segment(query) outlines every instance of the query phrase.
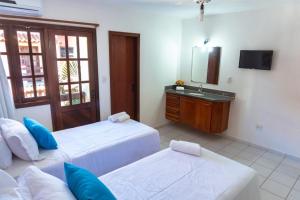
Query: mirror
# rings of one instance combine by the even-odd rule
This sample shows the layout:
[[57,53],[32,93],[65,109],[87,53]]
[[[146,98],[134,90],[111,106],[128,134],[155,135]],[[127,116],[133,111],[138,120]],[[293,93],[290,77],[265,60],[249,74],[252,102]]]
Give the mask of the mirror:
[[191,77],[191,81],[195,83],[197,83],[218,84],[219,74],[220,59],[221,49],[220,47],[199,47],[195,46],[192,50],[192,60]]

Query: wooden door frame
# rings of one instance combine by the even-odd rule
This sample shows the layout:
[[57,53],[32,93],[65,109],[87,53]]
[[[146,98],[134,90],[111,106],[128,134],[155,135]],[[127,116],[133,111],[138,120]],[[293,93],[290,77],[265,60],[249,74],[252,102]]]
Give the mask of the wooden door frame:
[[[137,81],[136,94],[135,99],[136,97],[136,111],[137,121],[140,121],[140,34],[138,33],[120,32],[118,31],[109,31],[109,49],[110,75],[111,78],[111,68],[112,59],[111,61],[112,47],[111,49],[112,45],[111,40],[112,36],[118,36],[131,37],[137,39],[137,61],[136,59],[137,64],[136,77]],[[111,79],[110,80],[110,85],[112,85]],[[111,98],[111,103],[112,101],[112,95]],[[111,92],[111,88],[110,86],[110,90]],[[112,108],[112,105],[111,106]]]
[[[67,31],[85,31],[90,32],[92,36],[92,40],[91,42],[93,50],[93,61],[92,61],[94,68],[94,79],[95,91],[94,91],[96,107],[96,121],[100,121],[100,112],[99,93],[99,89],[98,68],[98,64],[97,43],[97,38],[96,29],[90,28],[73,27],[61,26],[48,26],[50,27],[45,29],[45,46],[49,47],[50,43],[49,39],[50,30],[55,30],[60,31],[58,30]],[[46,55],[46,60],[47,66],[49,66],[47,69],[49,77],[48,78],[49,91],[50,99],[51,117],[52,119],[53,130],[56,131],[58,127],[58,122],[56,118],[56,104],[54,96],[60,94],[53,94],[56,90],[52,87],[56,86],[55,81],[50,79],[54,77],[53,72],[53,70],[50,70],[51,62],[49,59],[52,57],[48,55]],[[51,54],[51,51],[47,53]]]

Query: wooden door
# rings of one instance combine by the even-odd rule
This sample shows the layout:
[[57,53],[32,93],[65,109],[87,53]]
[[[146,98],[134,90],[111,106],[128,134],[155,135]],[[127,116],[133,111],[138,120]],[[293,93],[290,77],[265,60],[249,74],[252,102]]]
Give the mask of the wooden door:
[[51,93],[51,107],[54,130],[58,130],[75,127],[99,121],[98,78],[96,52],[96,39],[94,30],[86,30],[82,31],[76,30],[48,30],[49,48],[48,63],[49,84]]
[[115,32],[109,31],[109,40],[110,62],[110,77],[111,99],[111,113],[114,114],[120,112],[125,111],[129,114],[132,119],[139,120],[139,49],[140,35],[138,34]]

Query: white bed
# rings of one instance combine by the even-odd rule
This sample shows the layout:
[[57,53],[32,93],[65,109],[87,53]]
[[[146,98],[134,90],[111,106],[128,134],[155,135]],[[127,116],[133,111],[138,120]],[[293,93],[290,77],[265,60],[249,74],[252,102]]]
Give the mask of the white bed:
[[167,149],[105,175],[99,178],[110,189],[117,199],[130,200],[183,200],[259,200],[258,179],[255,171],[248,167],[207,150],[203,149],[202,157],[197,157],[177,152]]
[[127,120],[126,122],[120,123],[113,123],[109,121],[105,121],[70,129],[54,132],[53,134],[59,145],[58,150],[48,151],[41,151],[41,155],[43,155],[46,159],[35,162],[29,162],[14,158],[13,165],[5,171],[14,177],[19,176],[27,166],[33,165],[52,175],[64,180],[64,175],[63,162],[69,162],[87,169],[99,176],[109,172],[157,152],[160,148],[160,141],[158,131],[141,123],[131,120]]

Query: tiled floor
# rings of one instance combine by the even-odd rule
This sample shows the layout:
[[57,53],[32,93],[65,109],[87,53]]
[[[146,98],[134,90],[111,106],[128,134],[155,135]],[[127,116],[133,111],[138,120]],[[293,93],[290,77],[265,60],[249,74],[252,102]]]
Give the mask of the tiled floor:
[[177,125],[172,124],[159,128],[161,138],[161,149],[168,147],[169,143],[172,139],[195,142],[206,148],[251,167],[257,171],[259,175],[260,189],[262,200],[300,200],[300,160],[296,160],[291,157],[281,154],[280,154],[243,143],[219,136],[214,136],[206,134],[202,134],[192,129],[191,129]]

